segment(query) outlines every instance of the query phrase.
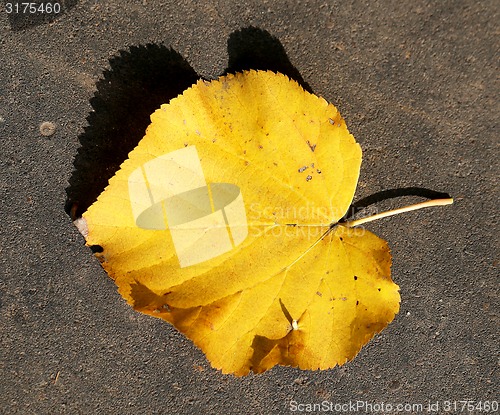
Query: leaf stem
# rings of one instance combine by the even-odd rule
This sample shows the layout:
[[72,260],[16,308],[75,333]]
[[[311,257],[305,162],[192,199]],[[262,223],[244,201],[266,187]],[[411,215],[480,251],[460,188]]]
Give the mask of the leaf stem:
[[438,199],[430,200],[412,205],[380,213],[370,216],[347,222],[346,221],[343,225],[347,227],[353,227],[386,217],[396,215],[402,213],[420,209],[428,207],[448,205],[453,203],[453,198],[448,198],[446,199]]

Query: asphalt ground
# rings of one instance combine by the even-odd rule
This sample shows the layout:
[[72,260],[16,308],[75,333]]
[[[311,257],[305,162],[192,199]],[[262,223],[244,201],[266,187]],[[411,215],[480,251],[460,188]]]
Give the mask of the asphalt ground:
[[[499,1],[250,1],[243,4],[230,1],[72,1],[61,2],[60,14],[7,12],[16,4],[6,2],[0,13],[0,357],[0,412],[7,414],[121,414],[134,413],[281,414],[307,412],[310,404],[327,403],[315,413],[371,413],[401,409],[407,413],[464,413],[462,400],[470,413],[486,413],[486,403],[498,401],[498,127],[498,26],[500,6]],[[422,200],[429,190],[451,194],[456,202],[451,206],[423,210],[371,223],[367,228],[388,241],[393,255],[392,276],[401,289],[401,310],[393,322],[367,345],[351,363],[330,370],[314,372],[279,366],[264,374],[237,378],[212,369],[201,351],[166,322],[137,313],[124,302],[67,214],[73,205],[79,214],[95,199],[118,166],[143,135],[151,112],[200,78],[213,79],[224,73],[250,68],[278,70],[299,81],[307,89],[336,104],[363,150],[363,164],[355,199],[378,211]]]

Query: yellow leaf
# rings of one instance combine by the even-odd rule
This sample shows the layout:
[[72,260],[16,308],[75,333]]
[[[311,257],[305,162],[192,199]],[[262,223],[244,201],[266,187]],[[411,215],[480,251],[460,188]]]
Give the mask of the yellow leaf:
[[352,359],[370,338],[385,327],[399,310],[398,286],[390,279],[390,254],[386,242],[364,229],[348,228],[337,223],[347,210],[353,198],[361,164],[361,151],[336,108],[323,99],[309,93],[283,75],[270,72],[249,71],[210,82],[201,81],[155,112],[146,134],[97,200],[83,216],[88,226],[87,245],[101,245],[103,251],[97,254],[107,272],[115,281],[122,296],[137,310],[170,322],[202,349],[214,367],[238,375],[264,371],[277,364],[295,366],[305,369],[327,369]]

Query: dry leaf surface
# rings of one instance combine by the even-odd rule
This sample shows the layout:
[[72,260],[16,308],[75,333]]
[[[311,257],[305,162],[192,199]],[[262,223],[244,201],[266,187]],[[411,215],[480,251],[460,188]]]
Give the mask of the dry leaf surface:
[[155,112],[146,134],[97,200],[84,215],[88,228],[87,245],[101,245],[103,252],[96,254],[107,272],[115,281],[122,296],[137,310],[170,322],[203,350],[213,366],[229,374],[244,375],[251,371],[262,372],[278,364],[310,369],[327,369],[352,359],[370,338],[385,327],[399,310],[398,286],[390,279],[391,256],[386,242],[366,230],[334,225],[347,211],[355,192],[361,161],[361,150],[335,107],[321,98],[307,92],[284,75],[259,71],[248,71],[209,82],[201,81]]

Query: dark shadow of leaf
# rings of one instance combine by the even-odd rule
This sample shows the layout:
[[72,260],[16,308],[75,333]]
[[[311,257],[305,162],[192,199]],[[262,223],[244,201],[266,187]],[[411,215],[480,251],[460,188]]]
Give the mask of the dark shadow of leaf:
[[108,181],[144,135],[146,129],[150,122],[150,115],[163,104],[167,103],[197,81],[198,76],[183,57],[175,51],[162,45],[150,45],[133,47],[128,51],[122,51],[119,56],[110,59],[110,69],[105,71],[101,80],[97,84],[97,92],[90,102],[94,110],[88,117],[88,126],[79,138],[81,145],[74,162],[75,170],[70,180],[67,195],[66,211],[74,218],[79,217],[97,198],[107,185]]
[[228,50],[229,58],[228,67],[223,74],[239,72],[245,70],[268,70],[276,72],[280,72],[299,83],[307,92],[312,92],[311,88],[304,80],[297,69],[292,65],[286,53],[284,48],[278,39],[265,30],[254,27],[248,27],[234,32],[229,36],[228,43]]

